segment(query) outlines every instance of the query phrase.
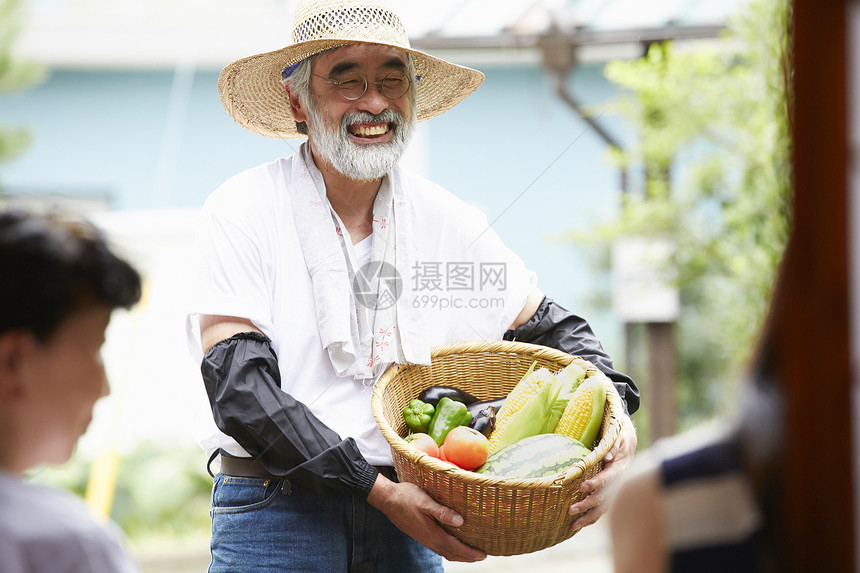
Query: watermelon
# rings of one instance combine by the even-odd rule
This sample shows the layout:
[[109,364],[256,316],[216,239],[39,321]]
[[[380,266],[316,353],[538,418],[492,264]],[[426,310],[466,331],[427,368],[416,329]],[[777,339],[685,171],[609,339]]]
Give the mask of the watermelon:
[[475,471],[479,473],[519,479],[550,476],[567,470],[579,460],[592,451],[577,440],[564,435],[548,433],[527,437],[493,452],[482,466]]

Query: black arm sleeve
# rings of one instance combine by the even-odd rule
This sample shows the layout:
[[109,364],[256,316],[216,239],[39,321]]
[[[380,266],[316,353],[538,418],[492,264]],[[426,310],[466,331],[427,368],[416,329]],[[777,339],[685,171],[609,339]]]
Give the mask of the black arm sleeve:
[[352,437],[342,441],[339,435],[324,424],[303,404],[281,390],[277,358],[268,338],[258,333],[248,331],[216,343],[206,354],[200,367],[215,421],[220,430],[237,441],[251,456],[262,461],[273,475],[283,476],[302,489],[323,496],[344,492],[367,497],[379,472],[365,460]]
[[589,361],[610,378],[623,401],[628,414],[632,414],[639,408],[640,400],[639,389],[630,377],[615,370],[611,359],[602,347],[586,320],[571,313],[545,296],[534,315],[526,323],[515,329],[507,331],[503,337],[506,340],[515,340],[537,344],[558,349]]

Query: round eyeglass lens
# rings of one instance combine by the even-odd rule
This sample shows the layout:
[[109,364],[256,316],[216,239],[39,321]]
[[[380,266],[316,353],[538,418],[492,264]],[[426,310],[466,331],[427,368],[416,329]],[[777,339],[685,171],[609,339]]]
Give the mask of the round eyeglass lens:
[[391,72],[377,84],[380,86],[380,91],[386,98],[393,99],[398,99],[404,96],[408,91],[410,84],[407,76],[400,72]]

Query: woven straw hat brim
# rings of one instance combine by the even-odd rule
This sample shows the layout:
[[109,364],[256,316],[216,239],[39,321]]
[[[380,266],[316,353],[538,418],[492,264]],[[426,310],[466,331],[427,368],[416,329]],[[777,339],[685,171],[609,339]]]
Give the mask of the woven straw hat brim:
[[325,50],[350,44],[368,44],[395,47],[412,55],[417,77],[422,79],[415,82],[417,119],[421,121],[437,116],[452,108],[477,89],[483,81],[484,75],[479,71],[451,63],[416,50],[398,45],[378,42],[359,42],[354,39],[326,38],[296,43],[282,49],[240,59],[226,66],[220,74],[218,85],[220,98],[227,112],[239,125],[252,132],[267,137],[285,139],[307,137],[298,132],[281,79],[281,71],[286,67]]

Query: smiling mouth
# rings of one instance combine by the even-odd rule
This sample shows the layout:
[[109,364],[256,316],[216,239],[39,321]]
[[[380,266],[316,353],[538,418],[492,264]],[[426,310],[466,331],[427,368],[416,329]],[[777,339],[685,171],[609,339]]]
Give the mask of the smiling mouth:
[[386,135],[391,129],[391,123],[384,123],[382,124],[357,124],[349,126],[348,130],[351,135],[363,138],[374,138]]

